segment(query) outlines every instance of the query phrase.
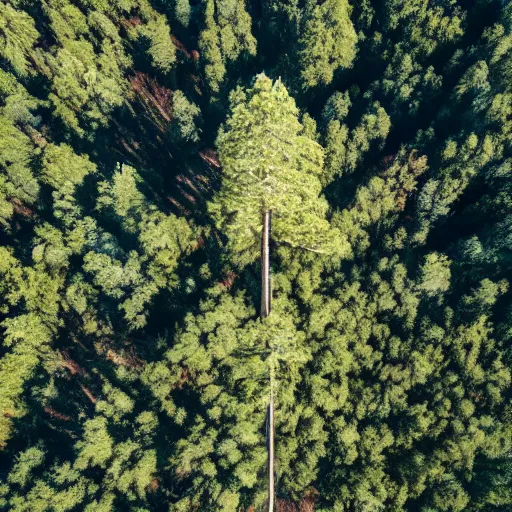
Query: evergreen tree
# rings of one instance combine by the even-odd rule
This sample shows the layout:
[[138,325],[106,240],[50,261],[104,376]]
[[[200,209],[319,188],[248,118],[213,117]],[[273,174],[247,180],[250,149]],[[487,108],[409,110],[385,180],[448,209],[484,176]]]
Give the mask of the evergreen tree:
[[38,38],[39,34],[35,27],[35,22],[27,13],[22,10],[17,10],[9,3],[0,5],[0,55],[11,65],[14,72],[21,76],[25,76],[34,72],[30,65],[30,60],[33,54],[33,49]]
[[312,251],[336,250],[337,239],[325,218],[328,207],[326,201],[320,196],[323,159],[322,148],[302,132],[295,104],[280,81],[274,83],[264,75],[258,75],[252,88],[245,91],[237,89],[231,96],[231,114],[217,138],[220,160],[223,166],[222,188],[209,207],[220,229],[225,232],[235,260],[241,265],[254,261],[259,255],[261,236],[267,212],[272,212],[272,239],[277,243]]
[[299,55],[302,81],[305,87],[312,87],[318,84],[328,84],[332,81],[334,72],[338,69],[352,67],[356,54],[357,35],[350,18],[352,8],[347,0],[328,0],[324,2],[306,2],[306,9],[303,33],[299,42],[301,49]]
[[[270,264],[269,244],[271,237],[280,242],[311,251],[320,251],[323,244],[332,250],[336,245],[329,240],[333,235],[325,218],[327,206],[324,200],[318,197],[321,189],[319,177],[322,171],[323,155],[321,147],[302,133],[303,129],[298,120],[298,113],[293,101],[280,81],[274,83],[263,74],[257,76],[252,89],[245,91],[239,90],[232,96],[231,105],[232,114],[217,139],[220,160],[224,171],[221,190],[209,207],[221,229],[225,230],[236,259],[242,264],[254,260],[255,244],[260,240],[261,250],[261,305],[260,316],[263,321],[269,316],[271,307]],[[274,403],[277,342],[271,337],[267,344],[270,351],[269,361],[270,393],[268,410],[269,510],[274,510]],[[277,331],[275,337],[287,336]]]
[[219,92],[221,84],[224,80],[228,63],[236,61],[244,51],[251,56],[256,54],[256,41],[251,31],[251,19],[246,10],[244,0],[205,0],[204,26],[199,39],[199,46],[204,62],[204,72],[208,85],[214,93]]

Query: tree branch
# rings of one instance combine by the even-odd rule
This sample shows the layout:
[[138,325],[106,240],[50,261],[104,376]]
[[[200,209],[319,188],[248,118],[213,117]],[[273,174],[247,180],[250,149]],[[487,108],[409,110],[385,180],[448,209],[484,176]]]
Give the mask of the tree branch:
[[300,244],[293,244],[293,243],[286,240],[283,240],[279,242],[276,242],[277,245],[281,244],[285,244],[289,246],[294,248],[298,248],[311,252],[318,254],[324,254],[324,255],[328,254],[328,252],[317,249],[310,248],[302,245]]

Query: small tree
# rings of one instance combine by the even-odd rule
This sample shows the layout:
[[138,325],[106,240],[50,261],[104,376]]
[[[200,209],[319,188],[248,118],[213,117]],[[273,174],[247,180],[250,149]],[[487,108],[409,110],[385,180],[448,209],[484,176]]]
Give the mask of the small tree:
[[315,1],[309,2],[305,10],[305,22],[300,40],[299,64],[304,88],[313,87],[319,84],[331,84],[335,70],[352,67],[357,51],[356,45],[358,40],[357,34],[350,18],[352,8],[347,0],[326,0],[319,2]]
[[[256,77],[253,87],[244,91],[238,87],[231,95],[231,114],[218,136],[217,143],[223,174],[221,189],[209,206],[218,226],[227,236],[235,261],[242,266],[261,258],[261,319],[268,317],[271,308],[269,239],[301,249],[317,252],[329,252],[335,250],[335,238],[326,217],[328,206],[324,198],[320,196],[321,188],[320,176],[323,168],[323,150],[320,145],[306,136],[298,117],[299,113],[295,103],[280,80],[273,82],[263,74]],[[270,385],[268,415],[269,427],[268,453],[269,469],[269,511],[273,511],[274,491],[274,398],[275,384],[274,343],[268,343],[270,368]]]

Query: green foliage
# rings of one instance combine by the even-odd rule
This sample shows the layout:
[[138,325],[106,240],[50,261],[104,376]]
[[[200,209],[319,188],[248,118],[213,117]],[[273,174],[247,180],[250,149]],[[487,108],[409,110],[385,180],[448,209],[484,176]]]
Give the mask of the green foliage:
[[[271,379],[275,398],[276,496],[282,510],[440,512],[504,512],[512,507],[512,293],[512,5],[498,0],[459,2],[439,0],[328,1],[173,0],[14,0],[0,4],[0,509],[17,512],[267,511],[267,409]],[[272,210],[271,270],[272,314],[258,319],[260,236],[264,211]]]
[[251,32],[251,19],[246,10],[244,0],[205,0],[204,27],[199,38],[199,46],[204,64],[204,72],[208,85],[214,93],[218,93],[224,80],[228,64],[235,61],[245,52],[250,55],[256,55],[256,40]]
[[421,281],[420,288],[428,295],[433,295],[445,292],[450,288],[450,279],[451,275],[450,270],[450,263],[446,256],[435,253],[431,253],[426,256],[425,261],[421,268]]
[[404,209],[406,205],[408,196],[416,189],[418,177],[427,170],[426,157],[419,157],[413,152],[408,156],[403,148],[391,167],[381,176],[377,175],[371,178],[367,185],[362,186],[358,189],[354,203],[352,207],[336,213],[333,219],[333,223],[345,237],[356,254],[363,254],[371,245],[370,228],[375,225],[381,223],[386,216]]
[[178,21],[185,27],[189,27],[191,12],[191,8],[189,0],[176,0],[175,5],[175,15]]
[[7,226],[13,214],[13,201],[31,204],[35,202],[38,196],[40,187],[31,170],[31,162],[35,155],[35,150],[29,138],[9,119],[0,116],[0,223]]
[[23,11],[16,10],[10,3],[4,4],[0,5],[0,55],[11,65],[13,70],[20,76],[25,76],[33,71],[30,65],[30,59],[32,56],[34,46],[39,36],[39,34],[35,27],[35,22],[28,14]]
[[391,126],[390,117],[377,101],[369,107],[368,112],[362,116],[358,125],[352,130],[340,122],[347,113],[349,101],[347,95],[342,102],[336,98],[331,98],[326,106],[329,110],[324,112],[328,122],[325,139],[326,153],[327,180],[332,180],[336,175],[347,174],[355,171],[365,155],[371,148],[375,140],[385,141]]
[[99,194],[97,205],[97,209],[106,209],[114,214],[122,223],[124,229],[129,232],[134,232],[139,221],[140,221],[146,205],[144,195],[137,189],[137,183],[141,181],[140,177],[132,167],[126,166],[122,166],[117,169],[110,182],[100,182],[98,186]]
[[[2,413],[0,417],[0,445],[4,445],[10,437],[14,418],[22,417],[27,411],[21,396],[27,381],[31,378],[42,359],[53,359],[49,347],[58,324],[59,297],[58,292],[63,280],[53,278],[40,269],[22,267],[9,250],[2,246],[0,254],[2,282],[2,313],[6,315],[0,325],[3,331],[3,347],[6,351],[0,362],[0,409]],[[25,305],[22,309],[16,307],[19,302]]]
[[329,225],[325,219],[327,204],[323,198],[319,197],[321,190],[320,176],[322,171],[323,152],[320,146],[303,133],[295,104],[280,81],[274,83],[264,75],[258,75],[251,90],[236,90],[231,97],[231,116],[217,138],[220,159],[224,172],[221,191],[210,205],[210,210],[220,228],[224,230],[236,259],[242,266],[257,258],[264,211],[272,211],[272,237],[278,242],[301,248],[313,250],[327,250],[325,246],[336,249],[335,234],[330,232]]
[[81,124],[76,112],[81,112],[85,122],[94,129],[108,122],[108,114],[123,103],[123,96],[126,92],[126,83],[122,76],[122,68],[116,58],[113,47],[105,43],[100,54],[96,54],[93,45],[83,40],[67,41],[64,46],[52,54],[46,55],[46,63],[52,78],[52,93],[48,96],[55,108],[54,113],[68,126],[82,136],[85,135],[85,129]]
[[51,144],[45,148],[43,162],[44,182],[56,189],[61,189],[68,181],[74,186],[81,184],[85,176],[96,171],[96,166],[91,162],[87,156],[79,156],[75,154],[70,146],[65,144],[58,146]]
[[88,420],[84,425],[84,433],[83,440],[79,441],[76,446],[77,450],[77,458],[75,463],[76,469],[84,469],[88,467],[95,466],[104,467],[107,461],[111,458],[113,451],[113,441],[107,430],[107,419],[101,416]]
[[[275,313],[263,321],[254,319],[254,311],[246,305],[243,296],[239,295],[234,298],[222,291],[213,289],[201,307],[201,315],[187,317],[184,330],[178,335],[176,344],[166,355],[169,363],[164,375],[163,368],[157,370],[170,384],[172,390],[179,381],[185,388],[195,390],[205,409],[203,414],[189,419],[187,436],[179,441],[176,463],[180,478],[194,478],[193,495],[178,504],[184,507],[199,503],[208,503],[212,511],[222,506],[226,510],[236,510],[242,488],[249,487],[256,500],[261,501],[265,495],[258,476],[266,461],[260,428],[263,422],[268,391],[268,373],[275,370],[280,377],[278,397],[279,408],[287,412],[277,424],[284,433],[293,428],[295,420],[294,398],[300,378],[300,370],[310,357],[303,332],[297,330],[293,320],[296,310],[285,300],[275,301]],[[165,408],[167,391],[155,386],[156,366],[149,383],[154,395],[161,399]],[[220,475],[228,472],[231,483],[228,497],[225,491],[220,493]],[[282,463],[294,455],[282,446]],[[185,377],[179,370],[186,367]],[[297,449],[292,442],[289,448]]]
[[[162,213],[149,203],[137,187],[140,177],[133,168],[125,166],[114,173],[111,182],[100,182],[97,208],[106,211],[115,218],[126,232],[137,236],[141,252],[133,250],[124,254],[120,249],[107,243],[102,252],[91,251],[84,255],[84,270],[94,276],[94,283],[108,296],[117,299],[126,299],[118,307],[125,312],[125,317],[132,327],[143,327],[146,323],[146,307],[161,288],[177,286],[175,273],[181,256],[190,252],[193,246],[194,232],[185,219]],[[113,255],[122,255],[122,261]]]
[[391,0],[386,2],[385,11],[386,15],[385,24],[391,29],[402,28],[405,32],[405,39],[418,54],[432,54],[439,45],[454,41],[463,34],[462,24],[465,13],[456,4],[448,2],[433,6],[422,0],[415,0],[408,2],[401,0]]
[[324,2],[309,2],[305,18],[303,33],[299,43],[301,47],[299,55],[301,72],[301,76],[305,87],[312,87],[318,84],[328,84],[332,81],[334,72],[340,68],[351,68],[356,55],[357,34],[350,19],[351,7],[347,0],[328,0]]
[[30,473],[44,462],[45,451],[34,446],[19,454],[17,460],[10,473],[8,478],[10,483],[14,483],[24,488],[30,476]]
[[146,51],[152,60],[153,65],[164,73],[168,73],[172,68],[176,59],[175,47],[170,36],[170,30],[165,18],[161,15],[157,15],[147,23],[143,25],[138,29],[138,33],[149,41],[149,49]]
[[172,100],[173,108],[173,125],[172,129],[173,135],[177,140],[181,140],[195,142],[199,141],[200,137],[200,130],[197,126],[198,122],[200,119],[200,109],[193,103],[188,100],[182,91],[178,90],[174,92]]

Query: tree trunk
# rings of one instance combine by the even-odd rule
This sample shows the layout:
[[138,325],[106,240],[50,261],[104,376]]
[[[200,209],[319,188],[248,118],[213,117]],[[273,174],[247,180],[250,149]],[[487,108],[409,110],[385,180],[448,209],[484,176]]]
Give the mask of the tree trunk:
[[268,410],[268,422],[269,426],[268,433],[269,438],[268,441],[268,464],[269,480],[268,484],[269,500],[269,512],[274,512],[274,496],[275,492],[274,487],[274,400],[273,379],[271,375],[270,390],[270,398]]
[[[270,255],[271,217],[271,211],[265,211],[263,214],[263,224],[261,244],[261,303],[260,318],[265,318],[270,314],[271,306]],[[274,378],[273,355],[270,354],[271,367],[270,370],[270,392],[268,410],[268,438],[267,442],[268,452],[268,512],[274,512],[274,496],[275,492],[274,487]]]
[[261,244],[261,303],[260,318],[266,318],[270,313],[271,300],[270,297],[270,248],[271,214],[270,210],[263,213],[263,224]]

